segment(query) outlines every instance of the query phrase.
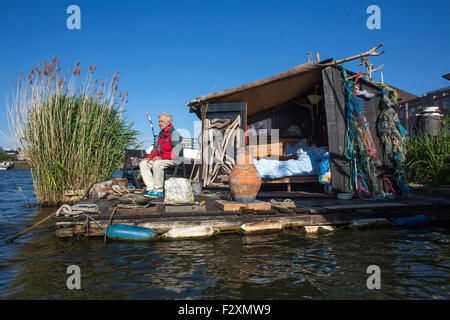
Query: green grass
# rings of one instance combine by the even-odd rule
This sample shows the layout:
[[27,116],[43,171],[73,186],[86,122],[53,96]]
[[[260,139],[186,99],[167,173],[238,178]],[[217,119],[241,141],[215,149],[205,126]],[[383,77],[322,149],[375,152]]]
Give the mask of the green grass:
[[31,168],[35,193],[40,205],[55,206],[64,202],[64,191],[85,189],[93,183],[109,180],[114,170],[123,162],[124,148],[135,147],[137,133],[123,116],[123,107],[126,102],[126,95],[116,95],[118,76],[113,77],[111,84],[92,79],[95,67],[91,67],[81,86],[76,89],[76,79],[81,73],[80,65],[74,66],[70,79],[66,84],[67,74],[60,76],[58,59],[54,59],[48,66],[45,62],[43,70],[36,67],[27,78],[22,77],[18,84],[10,113],[10,119],[18,140]]
[[422,134],[414,138],[408,140],[406,146],[407,153],[406,153],[408,176],[410,182],[428,185],[436,187],[436,186],[449,185],[450,183],[450,133],[448,123],[448,118],[442,122],[442,129],[440,134],[436,136],[430,136],[426,134]]

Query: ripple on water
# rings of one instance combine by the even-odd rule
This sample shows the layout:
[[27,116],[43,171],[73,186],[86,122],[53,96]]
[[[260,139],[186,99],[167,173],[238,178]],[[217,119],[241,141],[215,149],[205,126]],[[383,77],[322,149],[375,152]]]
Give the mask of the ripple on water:
[[[102,239],[77,240],[73,239],[57,239],[54,235],[54,229],[49,224],[31,232],[12,245],[0,244],[0,296],[9,298],[106,299],[393,299],[446,299],[450,297],[448,286],[450,253],[449,246],[448,229],[432,227],[421,229],[383,229],[356,231],[349,230],[317,235],[307,235],[297,230],[287,230],[276,234],[248,235],[226,234],[200,240],[158,241],[140,243],[120,242],[109,242],[105,244]],[[0,174],[0,237],[5,238],[50,214],[45,209],[24,207],[24,200],[16,185],[21,186],[27,201],[36,201],[33,194],[30,171],[17,171],[13,174]],[[82,291],[66,290],[67,268],[71,264],[79,265],[82,275]],[[367,290],[367,267],[373,264],[378,265],[382,273],[382,291]]]

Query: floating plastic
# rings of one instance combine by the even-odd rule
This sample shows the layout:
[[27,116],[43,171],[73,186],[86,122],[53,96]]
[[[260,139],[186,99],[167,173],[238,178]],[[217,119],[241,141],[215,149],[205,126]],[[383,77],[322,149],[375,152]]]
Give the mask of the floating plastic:
[[331,231],[335,231],[336,229],[336,228],[332,226],[323,225],[319,226],[304,226],[306,233],[316,233],[320,231],[320,230]]
[[219,232],[219,230],[210,226],[192,226],[194,227],[173,228],[161,236],[164,238],[185,238],[202,237],[206,237],[211,236]]
[[281,223],[277,221],[262,221],[260,222],[248,223],[241,225],[241,229],[246,232],[264,231],[273,230],[281,230],[283,227]]
[[398,218],[393,221],[393,226],[398,227],[407,227],[425,225],[430,223],[430,219],[425,215],[417,215],[417,216]]
[[107,237],[112,239],[119,240],[149,240],[155,238],[156,234],[154,230],[148,228],[130,225],[120,224],[113,224],[108,227],[107,233]]

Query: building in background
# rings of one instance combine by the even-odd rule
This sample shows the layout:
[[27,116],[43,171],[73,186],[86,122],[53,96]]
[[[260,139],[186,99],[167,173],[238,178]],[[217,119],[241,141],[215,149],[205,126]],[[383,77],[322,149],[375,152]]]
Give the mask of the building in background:
[[[450,115],[450,87],[446,87],[428,92],[422,96],[418,97],[411,94],[405,95],[403,100],[402,98],[401,90],[395,89],[398,91],[400,99],[399,104],[400,109],[398,113],[400,121],[403,127],[411,134],[416,124],[417,119],[416,115],[424,108],[429,107],[439,107],[441,112],[445,115]],[[449,74],[442,76],[447,79],[450,78]]]

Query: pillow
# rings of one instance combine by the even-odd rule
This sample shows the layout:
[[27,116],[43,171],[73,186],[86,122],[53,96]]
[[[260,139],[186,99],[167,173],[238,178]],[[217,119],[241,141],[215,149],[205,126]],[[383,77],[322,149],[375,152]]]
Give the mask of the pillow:
[[288,143],[286,143],[285,151],[284,151],[283,155],[286,156],[292,155],[294,153],[292,149],[292,146]]
[[300,142],[295,145],[298,148],[303,148],[301,149],[305,150],[309,148],[309,146],[306,139],[302,139]]
[[286,143],[286,147],[284,152],[284,156],[288,156],[293,154],[298,153],[299,150],[308,150],[309,146],[306,139],[302,139],[302,140],[293,146],[292,146],[288,143]]

